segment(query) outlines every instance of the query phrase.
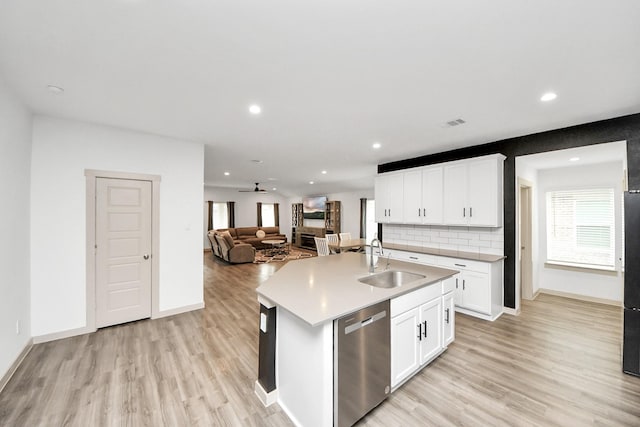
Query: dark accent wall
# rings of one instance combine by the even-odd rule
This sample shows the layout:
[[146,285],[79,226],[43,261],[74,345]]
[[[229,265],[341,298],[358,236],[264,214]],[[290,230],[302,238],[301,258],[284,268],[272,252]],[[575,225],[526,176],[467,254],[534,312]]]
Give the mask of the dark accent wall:
[[[439,153],[378,165],[378,173],[388,172],[410,168],[498,153],[505,155],[504,172],[504,253],[507,257],[504,263],[504,303],[506,307],[515,308],[516,214],[516,196],[515,158],[519,156],[591,145],[626,140],[629,185],[629,189],[640,189],[640,113],[626,116],[554,130]],[[638,235],[640,231],[627,228],[624,232],[628,235]]]

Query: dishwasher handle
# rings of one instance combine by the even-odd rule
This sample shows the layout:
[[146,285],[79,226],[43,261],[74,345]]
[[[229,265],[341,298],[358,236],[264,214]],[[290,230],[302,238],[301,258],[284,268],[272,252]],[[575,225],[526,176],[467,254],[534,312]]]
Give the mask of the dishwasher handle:
[[345,336],[360,329],[368,325],[370,325],[381,319],[385,318],[387,314],[386,310],[377,313],[359,322],[346,326],[344,329]]

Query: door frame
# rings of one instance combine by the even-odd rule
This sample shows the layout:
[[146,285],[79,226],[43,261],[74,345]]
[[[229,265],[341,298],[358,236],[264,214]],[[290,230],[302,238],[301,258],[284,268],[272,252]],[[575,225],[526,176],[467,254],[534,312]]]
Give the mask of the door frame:
[[134,180],[151,182],[152,189],[151,194],[151,213],[152,217],[151,226],[151,319],[159,317],[159,196],[161,176],[156,175],[85,169],[86,185],[86,327],[92,331],[97,330],[96,325],[96,258],[96,182],[97,178],[104,178]]
[[[516,310],[519,314],[521,302],[523,296],[522,287],[521,248],[522,244],[521,239],[521,234],[523,230],[521,228],[522,208],[521,195],[522,189],[526,188],[529,196],[528,203],[529,213],[528,213],[530,240],[530,253],[533,258],[533,242],[534,238],[533,231],[533,200],[534,184],[524,178],[517,176],[516,199],[516,246],[517,250],[516,269]],[[531,265],[529,281],[531,288],[532,298],[533,296],[533,259],[530,259]]]

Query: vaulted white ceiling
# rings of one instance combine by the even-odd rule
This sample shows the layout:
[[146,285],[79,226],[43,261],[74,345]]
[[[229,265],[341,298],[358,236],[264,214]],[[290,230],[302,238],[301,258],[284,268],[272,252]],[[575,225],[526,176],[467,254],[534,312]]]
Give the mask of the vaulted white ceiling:
[[[423,0],[376,1],[210,0],[1,0],[0,5],[0,73],[33,110],[38,113],[122,127],[206,143],[205,184],[252,189],[255,181],[288,195],[311,195],[372,187],[376,164],[640,111],[640,0],[563,0],[458,0],[442,2]],[[547,91],[557,92],[558,99],[544,104],[538,98]],[[258,117],[248,113],[248,106],[257,102],[264,111]],[[443,123],[462,117],[466,124],[447,128]],[[65,88],[60,96],[47,91],[47,84]],[[378,151],[370,147],[375,140],[383,145]]]

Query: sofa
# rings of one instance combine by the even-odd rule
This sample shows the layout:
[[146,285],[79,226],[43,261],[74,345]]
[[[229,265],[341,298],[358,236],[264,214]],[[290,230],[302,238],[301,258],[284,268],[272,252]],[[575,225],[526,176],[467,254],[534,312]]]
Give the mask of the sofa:
[[[265,240],[282,240],[287,243],[287,239],[286,235],[280,233],[279,226],[274,227],[241,227],[221,229],[213,230],[217,233],[229,232],[233,240],[236,244],[241,243],[246,243],[251,245],[257,249],[264,249],[272,247],[261,242]],[[264,232],[264,237],[258,237],[256,233],[260,230]]]
[[212,230],[208,232],[208,236],[213,254],[218,257],[230,263],[236,264],[239,263],[249,263],[254,261],[256,249],[251,244],[238,242],[239,243],[234,242],[229,233],[218,233]]

